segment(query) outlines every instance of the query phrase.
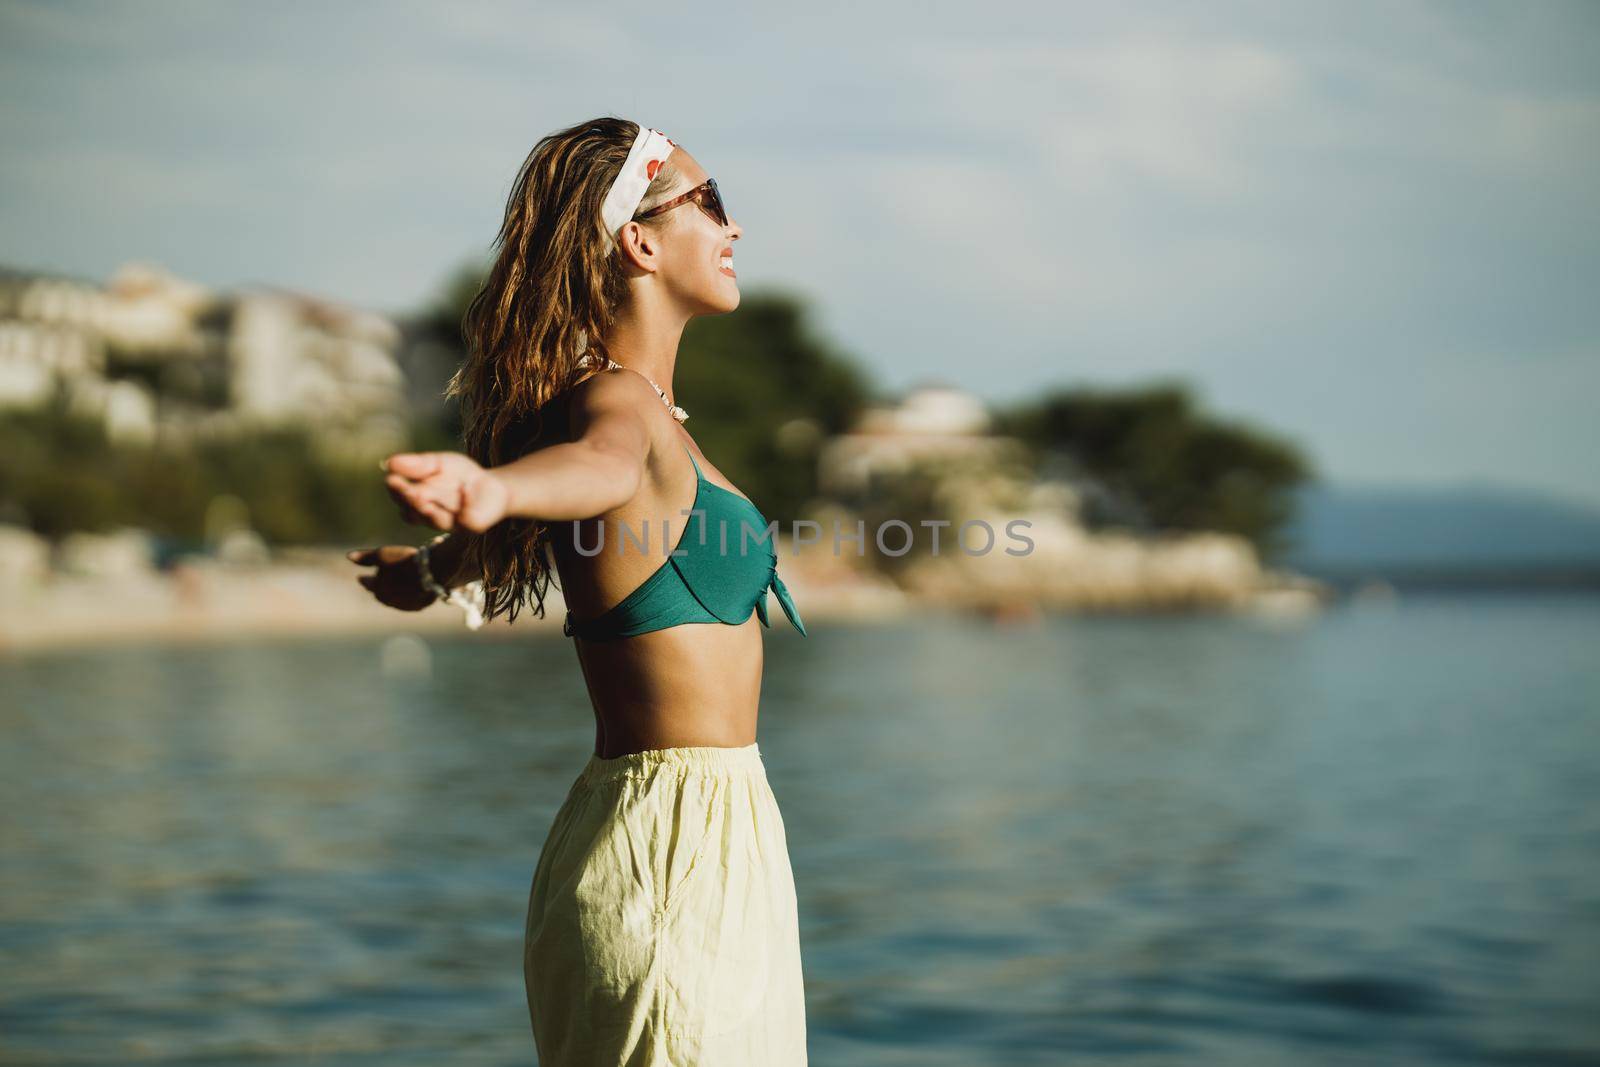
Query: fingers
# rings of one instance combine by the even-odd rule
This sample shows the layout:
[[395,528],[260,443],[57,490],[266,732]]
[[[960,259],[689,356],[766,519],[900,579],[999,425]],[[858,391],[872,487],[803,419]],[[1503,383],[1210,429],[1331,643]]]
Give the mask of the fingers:
[[426,478],[438,472],[442,467],[441,454],[436,452],[421,452],[419,453],[397,453],[390,456],[383,462],[383,469],[393,474],[399,474],[412,479]]
[[438,487],[430,487],[423,483],[412,482],[400,475],[391,474],[385,479],[386,487],[395,501],[403,506],[418,507],[424,501],[436,500],[429,488],[436,492]]
[[454,529],[458,518],[454,513],[440,505],[428,501],[419,505],[418,510],[431,526],[442,531],[448,531]]
[[346,554],[347,558],[358,565],[367,566],[385,566],[403,562],[415,555],[418,550],[416,546],[401,544],[352,550]]
[[414,504],[403,510],[405,521],[446,531],[453,529],[457,521],[457,517],[455,511],[437,502],[424,498],[415,500]]
[[392,498],[400,508],[404,521],[415,524],[424,524],[439,530],[450,531],[458,525],[462,502],[462,493],[458,478],[445,476],[446,458],[453,453],[420,452],[392,454],[381,465],[386,472],[385,485]]
[[[394,498],[404,502],[403,508],[409,507],[428,524],[438,529],[449,530],[454,528],[461,505],[462,493],[460,484],[417,485],[409,483],[405,478],[397,475],[391,475],[385,480]],[[445,484],[451,480],[444,479]]]
[[458,474],[448,475],[443,472],[434,472],[430,474],[413,476],[396,472],[392,472],[385,477],[385,485],[392,491],[409,492],[414,493],[420,490],[440,491],[459,484],[463,480]]
[[426,521],[421,514],[412,507],[405,493],[392,487],[385,487],[394,502],[400,510],[402,520],[411,524],[418,524]]

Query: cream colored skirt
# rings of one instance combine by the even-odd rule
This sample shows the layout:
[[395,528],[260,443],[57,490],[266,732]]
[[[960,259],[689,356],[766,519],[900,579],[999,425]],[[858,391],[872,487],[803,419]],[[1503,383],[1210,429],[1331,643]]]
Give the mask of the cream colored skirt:
[[795,892],[784,828],[756,743],[741,747],[686,747],[654,749],[609,759],[592,756],[556,815],[533,876],[525,931],[524,972],[530,1016],[541,1067],[606,1067],[623,1064],[688,1067],[789,1067],[807,1064],[804,997]]

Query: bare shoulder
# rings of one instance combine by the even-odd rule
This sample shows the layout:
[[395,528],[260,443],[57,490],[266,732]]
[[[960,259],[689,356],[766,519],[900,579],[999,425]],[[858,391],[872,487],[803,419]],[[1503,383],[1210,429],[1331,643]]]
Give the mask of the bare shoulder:
[[597,447],[623,452],[643,461],[656,451],[655,444],[663,432],[660,418],[666,414],[654,389],[640,374],[617,367],[592,375],[573,388],[568,412],[570,440],[584,440]]
[[620,367],[597,372],[573,387],[571,409],[574,420],[591,418],[603,413],[613,413],[635,408],[642,417],[650,413],[652,404],[660,407],[660,401],[652,386],[638,373]]

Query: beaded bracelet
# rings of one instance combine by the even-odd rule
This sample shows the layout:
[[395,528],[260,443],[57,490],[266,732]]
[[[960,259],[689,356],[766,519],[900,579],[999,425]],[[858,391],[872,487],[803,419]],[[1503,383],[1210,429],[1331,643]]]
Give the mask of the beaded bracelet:
[[476,580],[456,589],[449,589],[439,583],[432,573],[429,563],[431,549],[448,537],[448,532],[439,535],[420,547],[414,557],[416,561],[422,585],[434,596],[436,602],[442,600],[454,603],[465,612],[465,625],[475,631],[485,624],[484,609],[486,601],[482,580]]
[[423,587],[433,595],[436,601],[450,598],[449,590],[437,581],[431,570],[430,563],[431,549],[449,537],[448,532],[439,535],[420,547],[414,557],[415,562]]

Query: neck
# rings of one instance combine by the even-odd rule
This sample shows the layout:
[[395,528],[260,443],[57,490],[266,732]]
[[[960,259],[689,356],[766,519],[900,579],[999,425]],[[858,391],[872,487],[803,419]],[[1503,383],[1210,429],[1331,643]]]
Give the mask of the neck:
[[676,392],[672,384],[679,344],[689,318],[659,299],[646,287],[635,287],[627,307],[619,313],[604,338],[606,346],[614,360],[652,380],[676,403]]

